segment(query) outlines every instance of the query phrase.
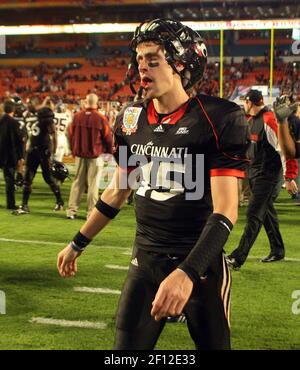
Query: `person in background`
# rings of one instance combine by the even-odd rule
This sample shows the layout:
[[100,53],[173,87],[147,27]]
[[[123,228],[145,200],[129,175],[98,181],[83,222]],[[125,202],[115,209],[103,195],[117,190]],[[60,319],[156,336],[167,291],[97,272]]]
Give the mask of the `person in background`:
[[26,127],[28,132],[29,137],[27,145],[27,150],[25,164],[25,170],[22,201],[22,205],[12,214],[19,215],[30,214],[28,203],[32,190],[32,184],[38,168],[41,165],[43,179],[48,184],[54,195],[56,200],[54,211],[59,211],[63,209],[64,203],[61,194],[60,187],[56,182],[51,172],[51,163],[56,147],[56,137],[54,121],[54,114],[52,109],[53,105],[50,98],[46,97],[42,104],[40,104],[37,98],[32,99],[29,106],[29,110],[25,116]]
[[54,159],[60,162],[63,162],[64,156],[69,154],[69,145],[67,136],[68,128],[72,121],[72,113],[68,110],[66,105],[60,102],[56,107],[54,114],[55,129],[56,129],[57,144]]
[[252,194],[248,204],[246,225],[238,246],[226,259],[228,266],[236,270],[240,268],[245,262],[250,251],[263,225],[265,229],[270,243],[270,251],[269,255],[261,260],[261,262],[273,262],[283,259],[285,255],[284,243],[279,228],[279,224],[276,210],[274,206],[274,202],[280,192],[283,173],[282,170],[282,165],[278,142],[278,127],[274,113],[265,106],[261,91],[251,89],[243,99],[245,111],[248,117],[248,122],[251,134],[251,144],[249,154],[251,161],[250,165],[247,170],[250,188]]
[[290,164],[290,168],[285,177],[285,185],[287,190],[295,200],[298,206],[300,203],[300,194],[299,190],[300,184],[300,179],[298,170],[300,162],[300,105],[298,101],[294,101],[289,97],[284,95],[276,99],[273,106],[279,127],[279,143],[287,160],[287,164]]
[[75,177],[71,187],[68,205],[67,214],[67,219],[74,219],[77,214],[82,196],[87,186],[87,219],[99,198],[99,185],[105,159],[104,154],[113,154],[113,144],[112,133],[106,118],[98,112],[98,97],[94,94],[90,94],[86,96],[85,108],[75,114],[72,122],[69,127],[69,135],[72,154],[75,158]]
[[15,172],[23,166],[24,159],[23,142],[22,135],[19,129],[19,122],[13,118],[15,109],[15,104],[11,99],[4,102],[3,110],[4,108],[4,113],[0,119],[0,168],[2,168],[4,176],[6,193],[6,208],[12,210],[17,209],[15,199]]

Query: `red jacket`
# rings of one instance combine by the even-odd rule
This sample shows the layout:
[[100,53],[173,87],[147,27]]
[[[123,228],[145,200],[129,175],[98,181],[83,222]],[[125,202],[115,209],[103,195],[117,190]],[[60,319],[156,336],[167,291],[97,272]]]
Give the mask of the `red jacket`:
[[73,156],[84,158],[96,158],[105,153],[113,154],[113,142],[112,133],[107,120],[105,116],[100,113],[95,109],[87,109],[76,113],[70,126],[69,127],[69,132],[71,148]]
[[285,179],[296,179],[298,176],[298,160],[296,159],[290,159],[286,161],[286,166]]

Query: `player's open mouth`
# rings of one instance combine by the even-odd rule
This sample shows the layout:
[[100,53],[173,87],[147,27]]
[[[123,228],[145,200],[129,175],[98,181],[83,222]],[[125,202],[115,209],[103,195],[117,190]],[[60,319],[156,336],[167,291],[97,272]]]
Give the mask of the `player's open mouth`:
[[141,85],[145,88],[149,87],[150,84],[153,83],[153,80],[148,77],[143,77],[141,81]]

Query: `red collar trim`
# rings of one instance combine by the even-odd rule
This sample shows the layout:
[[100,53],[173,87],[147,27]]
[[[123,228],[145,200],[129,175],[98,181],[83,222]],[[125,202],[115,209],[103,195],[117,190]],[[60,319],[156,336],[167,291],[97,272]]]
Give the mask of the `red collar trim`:
[[159,121],[158,123],[159,118],[158,114],[155,109],[154,105],[153,100],[151,100],[147,108],[147,115],[148,121],[150,125],[159,124],[169,124],[173,125],[177,123],[182,117],[184,115],[189,104],[190,100],[189,100],[179,108],[179,109],[172,113],[168,115],[164,116],[160,123]]

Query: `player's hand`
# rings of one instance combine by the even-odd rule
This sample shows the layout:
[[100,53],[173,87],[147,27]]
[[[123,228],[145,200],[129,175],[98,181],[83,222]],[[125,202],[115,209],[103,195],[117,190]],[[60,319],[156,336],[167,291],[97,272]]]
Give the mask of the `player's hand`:
[[292,181],[285,181],[286,190],[287,190],[290,195],[294,195],[298,193],[298,188],[296,183],[293,179]]
[[152,303],[151,317],[152,315],[157,322],[164,317],[173,316],[177,316],[181,314],[183,309],[187,302],[192,292],[193,287],[193,283],[192,281],[185,272],[179,269],[176,269],[166,278],[161,283],[157,292],[154,300]]
[[17,165],[17,170],[18,172],[23,174],[25,161],[22,157],[21,159],[18,160]]
[[288,96],[287,95],[283,95],[283,96],[276,98],[276,100],[273,104],[273,109],[277,119],[278,123],[281,124],[285,122],[291,114],[295,113],[297,111],[298,103],[298,102],[291,104],[290,105],[290,100]]
[[75,275],[77,271],[77,259],[80,255],[82,253],[77,252],[72,249],[70,245],[69,245],[59,253],[57,259],[57,267],[59,274],[63,277],[71,277]]

